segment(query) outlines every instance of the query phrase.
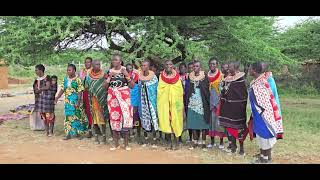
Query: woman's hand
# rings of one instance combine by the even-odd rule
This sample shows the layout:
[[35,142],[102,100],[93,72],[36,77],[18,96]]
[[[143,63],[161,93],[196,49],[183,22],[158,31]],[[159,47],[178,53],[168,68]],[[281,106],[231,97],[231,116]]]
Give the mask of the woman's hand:
[[54,103],[57,104],[58,100],[58,97],[55,97],[55,99]]
[[37,85],[35,88],[35,92],[38,93],[42,92],[41,91],[39,87]]
[[125,77],[129,77],[129,75],[126,69],[127,68],[122,67],[121,69],[121,73],[123,73]]
[[79,99],[75,105],[76,108],[79,108],[80,106],[80,101]]
[[114,72],[115,71],[110,70],[109,75],[109,77],[113,77],[114,76],[118,74]]
[[105,82],[107,84],[109,84],[111,80],[111,79],[112,78],[108,77]]

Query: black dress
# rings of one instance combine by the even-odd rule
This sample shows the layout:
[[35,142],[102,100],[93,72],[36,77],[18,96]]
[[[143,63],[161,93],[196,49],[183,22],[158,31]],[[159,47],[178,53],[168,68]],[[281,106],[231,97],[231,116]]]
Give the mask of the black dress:
[[[56,89],[55,87],[51,87],[51,82],[50,84],[50,88],[49,90],[41,91],[40,93],[36,92],[36,88],[38,84],[38,80],[35,80],[33,86],[35,98],[35,107],[34,111],[36,112],[45,113],[53,113],[54,111],[55,104],[54,104]],[[50,76],[48,76],[41,80],[40,81],[40,88],[43,88],[46,84],[46,83],[51,81]]]

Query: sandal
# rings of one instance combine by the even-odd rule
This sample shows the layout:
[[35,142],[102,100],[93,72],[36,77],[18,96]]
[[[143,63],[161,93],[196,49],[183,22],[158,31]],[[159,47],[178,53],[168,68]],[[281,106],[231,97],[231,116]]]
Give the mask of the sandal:
[[212,144],[208,144],[207,147],[208,148],[210,149],[214,146]]

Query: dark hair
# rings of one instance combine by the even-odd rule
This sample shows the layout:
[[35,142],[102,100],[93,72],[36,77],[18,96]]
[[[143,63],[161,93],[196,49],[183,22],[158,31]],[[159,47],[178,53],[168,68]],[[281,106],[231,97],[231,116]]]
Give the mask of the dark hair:
[[35,66],[35,68],[43,72],[45,72],[45,68],[44,65],[40,64],[39,64]]
[[148,63],[149,67],[151,66],[151,62],[150,61],[146,59],[147,60],[143,60],[142,63]]
[[112,59],[116,57],[120,57],[119,58],[121,62],[121,66],[124,66],[124,61],[123,63],[122,58],[120,54],[119,53],[115,53],[112,55]]
[[126,67],[129,66],[133,67],[134,66],[130,63],[129,63],[125,65]]
[[260,62],[256,62],[252,64],[251,65],[252,69],[257,73],[259,74],[263,73],[262,63]]
[[85,60],[89,59],[92,63],[93,59],[90,57],[86,57]]
[[189,62],[188,65],[189,66],[194,64],[194,62]]
[[240,66],[240,61],[232,61],[228,63],[230,64],[228,65],[232,65],[231,64],[235,66],[233,67],[237,70],[239,70]]
[[218,58],[214,57],[212,57],[209,59],[209,63],[214,60],[217,62],[218,65]]
[[201,65],[200,61],[196,60],[194,60],[193,64],[198,63]]
[[58,77],[56,75],[52,75],[51,78],[51,79],[55,79],[58,80]]
[[71,67],[75,70],[73,71],[76,71],[76,66],[73,64],[68,64],[68,68]]
[[122,62],[122,60],[121,55],[118,53],[114,53],[112,56],[112,58],[117,57],[119,57]]
[[168,62],[172,62],[172,60],[168,59],[166,59],[163,64],[166,64]]
[[179,67],[183,66],[186,67],[186,63],[183,62],[179,64]]
[[264,61],[259,62],[261,63],[262,68],[262,72],[264,72],[268,71],[268,63]]
[[158,69],[158,65],[156,63],[152,62],[149,61],[150,65],[150,67],[154,67],[154,68]]

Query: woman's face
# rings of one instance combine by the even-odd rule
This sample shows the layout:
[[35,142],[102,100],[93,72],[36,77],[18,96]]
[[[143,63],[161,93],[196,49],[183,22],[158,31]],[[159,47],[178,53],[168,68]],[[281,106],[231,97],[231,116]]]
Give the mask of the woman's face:
[[151,71],[156,72],[157,70],[158,69],[154,66],[152,66],[150,67]]
[[223,74],[228,74],[229,73],[229,69],[228,64],[224,64],[222,67],[222,69],[221,69]]
[[133,69],[131,65],[127,65],[126,68],[127,72],[129,73],[133,71]]
[[186,73],[187,68],[185,67],[187,66],[181,65],[179,67],[179,72],[182,74]]
[[194,66],[195,65],[192,64],[188,65],[188,70],[190,74],[194,69]]
[[37,68],[35,68],[35,71],[36,75],[40,77],[42,75],[42,71]]
[[67,72],[68,76],[72,76],[75,75],[75,71],[72,67],[68,67],[67,70]]
[[90,59],[86,59],[85,61],[85,65],[86,69],[87,69],[91,68],[92,64],[92,61]]
[[217,61],[216,60],[213,60],[209,61],[209,67],[211,71],[215,71],[217,67]]
[[93,70],[97,72],[98,71],[100,70],[101,66],[101,65],[100,61],[93,61],[92,66]]
[[235,75],[235,65],[231,63],[230,65],[229,63],[229,71],[230,75],[233,75],[231,76]]
[[165,68],[167,72],[171,72],[173,69],[173,63],[171,61],[167,61],[165,64]]
[[57,79],[53,78],[52,78],[51,82],[53,86],[54,85],[57,83]]
[[254,70],[253,69],[251,64],[250,66],[248,72],[250,76],[254,76],[255,74]]
[[201,69],[200,64],[201,63],[197,62],[195,63],[194,64],[194,71],[195,73],[199,73],[200,71],[200,67]]
[[145,71],[149,71],[149,63],[147,62],[143,62],[141,68],[141,70],[145,72]]
[[112,65],[113,67],[117,67],[121,65],[121,60],[119,56],[114,56],[112,60]]

